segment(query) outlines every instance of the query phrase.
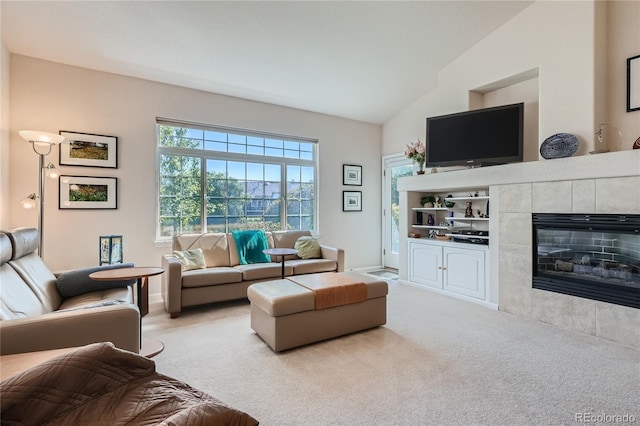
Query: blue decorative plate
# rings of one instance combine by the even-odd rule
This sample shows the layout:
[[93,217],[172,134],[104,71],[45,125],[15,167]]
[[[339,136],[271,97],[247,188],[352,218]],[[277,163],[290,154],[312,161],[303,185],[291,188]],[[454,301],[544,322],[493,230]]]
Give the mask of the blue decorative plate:
[[541,156],[546,159],[563,158],[572,156],[577,150],[579,145],[579,141],[575,135],[567,133],[558,133],[547,138],[542,144],[540,148]]

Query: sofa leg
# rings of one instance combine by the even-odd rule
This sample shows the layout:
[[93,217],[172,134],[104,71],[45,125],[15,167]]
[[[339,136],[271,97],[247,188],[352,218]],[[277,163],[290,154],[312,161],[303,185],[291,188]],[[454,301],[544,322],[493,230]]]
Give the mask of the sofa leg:
[[177,318],[177,316],[178,318],[180,313],[178,312],[171,312],[170,314],[170,318],[173,319]]

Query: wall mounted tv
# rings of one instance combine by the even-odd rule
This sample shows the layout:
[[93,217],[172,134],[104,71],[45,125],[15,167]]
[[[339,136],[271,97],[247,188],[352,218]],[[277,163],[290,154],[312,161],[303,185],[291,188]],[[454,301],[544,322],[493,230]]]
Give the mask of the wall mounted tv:
[[442,166],[456,166],[461,165],[473,167],[523,161],[523,121],[524,103],[513,104],[426,118],[426,126],[427,166],[431,167]]

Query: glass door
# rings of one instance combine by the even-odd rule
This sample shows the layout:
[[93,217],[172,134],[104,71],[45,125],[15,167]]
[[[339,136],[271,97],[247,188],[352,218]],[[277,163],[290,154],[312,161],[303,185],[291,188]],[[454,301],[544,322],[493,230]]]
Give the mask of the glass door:
[[397,187],[397,178],[405,176],[409,176],[413,174],[413,166],[411,160],[407,159],[403,154],[397,154],[383,157],[383,230],[383,267],[399,269],[399,194]]

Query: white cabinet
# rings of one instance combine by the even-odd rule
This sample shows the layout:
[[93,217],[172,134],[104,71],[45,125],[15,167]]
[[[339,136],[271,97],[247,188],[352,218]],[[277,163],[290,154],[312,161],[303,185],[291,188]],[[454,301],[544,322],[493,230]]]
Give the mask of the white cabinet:
[[409,281],[435,288],[442,288],[442,249],[440,246],[424,244],[419,240],[409,240]]
[[446,293],[451,293],[482,300],[486,300],[488,246],[458,243],[428,239],[410,239],[408,243],[408,279],[412,283],[440,290]]

